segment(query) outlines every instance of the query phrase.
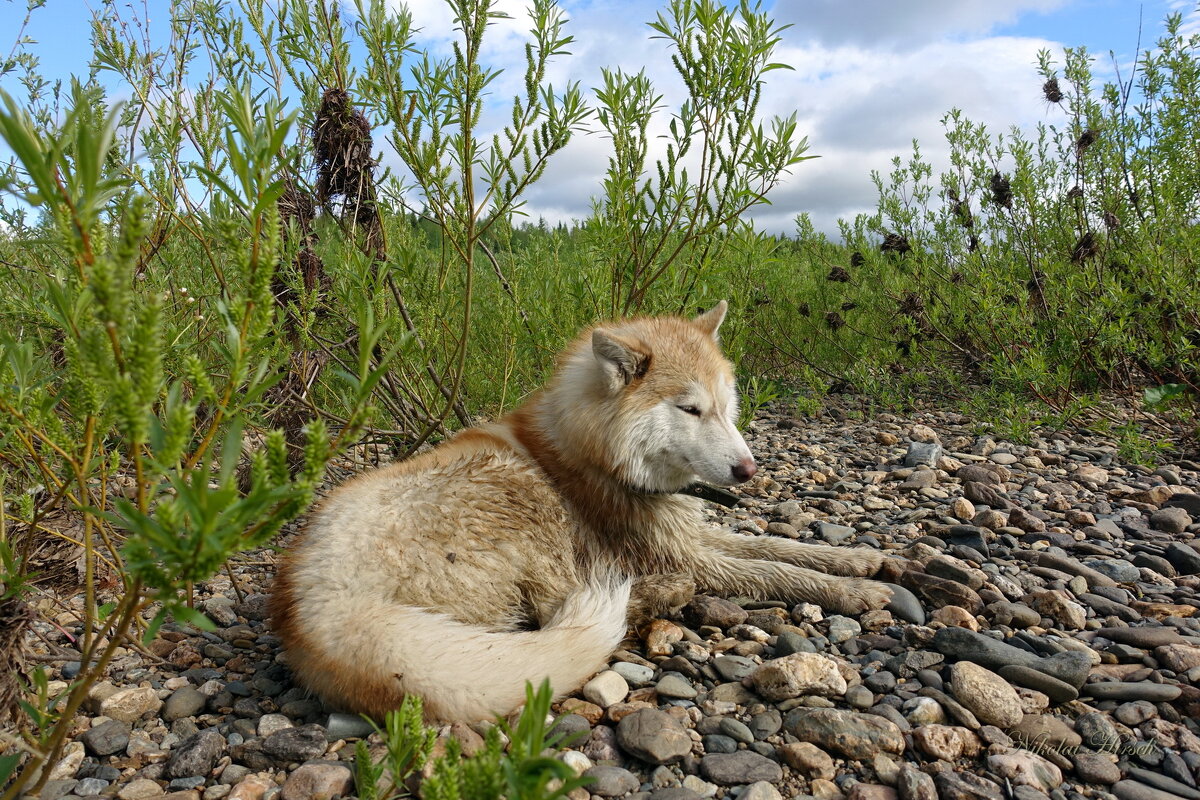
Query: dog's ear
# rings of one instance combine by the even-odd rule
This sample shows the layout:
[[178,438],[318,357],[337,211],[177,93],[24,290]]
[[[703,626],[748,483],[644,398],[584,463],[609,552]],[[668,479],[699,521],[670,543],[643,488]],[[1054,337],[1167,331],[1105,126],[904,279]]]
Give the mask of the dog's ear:
[[595,329],[592,335],[593,354],[597,360],[613,378],[616,384],[627,385],[635,379],[643,377],[648,370],[651,356],[635,343],[602,329]]
[[728,308],[728,304],[725,300],[721,300],[718,304],[708,311],[694,318],[693,323],[699,327],[702,331],[711,336],[714,340],[718,340],[718,330],[724,319]]

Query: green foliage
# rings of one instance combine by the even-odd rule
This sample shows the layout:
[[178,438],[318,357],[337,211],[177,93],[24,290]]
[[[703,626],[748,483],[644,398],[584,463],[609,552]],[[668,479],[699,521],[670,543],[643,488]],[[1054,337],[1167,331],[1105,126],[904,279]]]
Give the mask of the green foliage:
[[687,88],[688,97],[669,121],[665,159],[655,160],[653,173],[648,175],[649,130],[662,99],[643,72],[632,74],[620,69],[602,71],[602,87],[596,89],[598,120],[614,144],[602,196],[588,225],[596,253],[609,268],[609,313],[628,313],[644,309],[653,289],[664,296],[650,308],[686,309],[697,298],[709,300],[701,285],[732,240],[725,233],[741,226],[740,215],[762,202],[788,171],[806,158],[807,139],[798,137],[795,115],[773,118],[767,126],[756,119],[765,73],[790,67],[770,60],[786,26],[776,26],[760,5],[743,2],[734,9],[712,0],[674,0],[648,26],[673,49],[671,61]]
[[[45,673],[37,670],[22,706],[39,747],[11,784],[10,794],[36,778],[38,764],[58,757],[74,711],[125,635],[140,627],[149,638],[167,617],[207,624],[186,602],[191,585],[214,574],[231,555],[264,543],[309,505],[329,455],[356,438],[367,415],[368,393],[355,393],[334,443],[321,419],[310,421],[299,459],[290,459],[281,433],[267,432],[257,453],[243,459],[247,426],[263,427],[262,398],[280,378],[274,363],[287,354],[272,333],[276,310],[270,287],[280,244],[276,200],[281,190],[272,168],[289,122],[266,120],[248,93],[223,95],[219,105],[229,120],[229,149],[240,153],[224,166],[236,184],[223,186],[228,206],[214,200],[214,218],[236,207],[211,241],[228,255],[213,292],[214,327],[202,330],[184,288],[176,302],[143,277],[153,203],[135,190],[116,143],[118,108],[105,109],[93,89],[75,83],[60,127],[43,129],[7,95],[0,92],[0,135],[15,154],[27,180],[4,188],[45,213],[45,242],[31,242],[20,290],[2,311],[11,323],[0,335],[0,453],[10,490],[21,492],[11,536],[27,552],[42,534],[64,536],[40,521],[50,508],[66,508],[80,523],[84,565],[85,618],[81,650],[85,671],[62,704],[45,696]],[[124,592],[112,604],[99,603],[94,577],[100,559],[116,570]],[[3,580],[6,593],[33,580],[16,559],[5,557]],[[372,385],[377,359],[358,369],[355,384]],[[381,332],[364,328],[364,341],[378,341]],[[172,375],[167,368],[182,362],[189,368]],[[140,614],[146,609],[156,614],[149,624]]]
[[1187,387],[1182,384],[1172,383],[1158,386],[1148,387],[1144,390],[1143,397],[1146,406],[1153,408],[1159,408],[1164,407],[1173,401],[1182,398],[1186,395]]
[[[551,754],[566,744],[546,724],[553,696],[547,680],[536,691],[527,683],[525,707],[513,726],[501,719],[487,731],[482,749],[468,757],[463,755],[458,739],[449,738],[444,755],[437,756],[421,784],[420,796],[426,800],[558,800],[589,781],[575,775],[572,768]],[[436,731],[422,723],[422,703],[416,695],[405,697],[400,709],[387,713],[383,729],[377,728],[387,750],[378,761],[373,760],[365,741],[357,743],[355,756],[356,788],[362,800],[387,800],[408,795],[406,779],[426,767],[436,739]]]
[[783,393],[777,383],[768,379],[761,379],[757,376],[750,376],[741,387],[741,405],[739,409],[738,428],[744,431],[754,419],[758,412],[781,397]]
[[1142,55],[1132,78],[1099,87],[1092,75],[1092,57],[1082,49],[1067,49],[1061,65],[1043,52],[1039,66],[1050,102],[1051,121],[1032,131],[991,132],[954,109],[943,119],[951,166],[938,175],[915,143],[911,158],[894,160],[891,174],[874,176],[880,197],[877,212],[841,224],[845,245],[831,244],[800,220],[796,246],[804,274],[792,286],[779,282],[761,324],[790,328],[793,318],[802,329],[780,348],[786,357],[862,390],[872,381],[863,374],[886,369],[893,378],[915,369],[937,388],[982,384],[1065,410],[1077,396],[1174,383],[1195,397],[1200,371],[1200,283],[1195,282],[1198,239],[1196,182],[1200,169],[1195,148],[1176,149],[1193,140],[1200,103],[1193,89],[1200,71],[1200,38],[1183,33],[1175,15],[1156,48]]

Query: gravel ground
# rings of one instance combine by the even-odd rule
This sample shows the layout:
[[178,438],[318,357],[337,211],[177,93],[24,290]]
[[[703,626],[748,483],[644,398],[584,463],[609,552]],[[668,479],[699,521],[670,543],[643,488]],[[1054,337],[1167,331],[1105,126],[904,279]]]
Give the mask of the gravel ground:
[[[1077,800],[1081,797],[1128,800],[1200,800],[1200,580],[1200,464],[1183,460],[1153,471],[1119,462],[1113,441],[1072,431],[1037,437],[1029,447],[993,439],[955,413],[926,413],[852,420],[833,410],[812,421],[764,412],[748,437],[762,467],[735,510],[713,509],[713,521],[747,533],[880,548],[899,557],[880,578],[901,587],[890,608],[853,618],[825,614],[818,606],[697,597],[677,619],[655,621],[615,654],[609,667],[556,707],[566,727],[584,734],[565,760],[596,778],[590,796],[681,800],[709,797],[749,800],[810,796],[827,800]],[[155,657],[125,650],[93,692],[68,750],[41,796],[47,800],[95,796],[184,800],[293,800],[354,794],[347,743],[364,734],[361,720],[329,712],[292,683],[264,614],[276,554],[267,549],[240,559],[233,571],[241,597],[224,575],[199,588],[199,606],[219,626],[214,634],[168,625],[148,647]],[[441,733],[474,748],[479,733],[458,725]],[[78,662],[52,662],[53,677],[66,682],[78,672]],[[44,641],[69,648],[64,632],[39,622]],[[79,626],[71,613],[59,613],[55,622],[70,633]]]

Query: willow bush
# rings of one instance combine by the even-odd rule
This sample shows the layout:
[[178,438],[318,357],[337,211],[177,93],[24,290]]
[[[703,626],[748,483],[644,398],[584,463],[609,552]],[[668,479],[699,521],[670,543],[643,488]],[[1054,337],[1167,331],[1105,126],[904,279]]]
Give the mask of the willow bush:
[[1059,409],[1099,392],[1126,393],[1151,386],[1149,401],[1196,395],[1200,387],[1200,249],[1200,152],[1196,148],[1200,38],[1183,33],[1179,15],[1169,18],[1166,33],[1123,82],[1098,85],[1092,74],[1093,58],[1083,49],[1067,49],[1060,64],[1043,52],[1039,60],[1041,90],[1053,121],[1032,130],[991,131],[954,109],[944,119],[951,168],[937,174],[915,143],[911,157],[895,159],[890,174],[873,176],[880,195],[877,212],[841,223],[842,243],[832,244],[801,220],[796,242],[793,281],[778,275],[772,295],[785,301],[762,307],[760,323],[790,332],[774,357],[813,370],[827,386],[840,381],[862,388],[919,383],[953,391],[967,384],[1038,399]]

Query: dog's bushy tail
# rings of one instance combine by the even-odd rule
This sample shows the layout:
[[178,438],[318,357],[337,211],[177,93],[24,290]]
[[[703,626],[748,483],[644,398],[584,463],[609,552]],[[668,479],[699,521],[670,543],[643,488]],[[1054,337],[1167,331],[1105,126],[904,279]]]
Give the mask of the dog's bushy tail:
[[524,702],[526,681],[536,685],[548,677],[556,696],[570,692],[602,666],[625,634],[630,581],[599,575],[568,597],[549,624],[534,631],[492,631],[455,621],[445,615],[376,598],[355,597],[353,602],[337,603],[344,620],[336,650],[323,650],[311,640],[289,648],[289,662],[307,685],[336,705],[377,716],[398,705],[405,694],[420,695],[428,718],[441,721],[472,721],[504,714]]

